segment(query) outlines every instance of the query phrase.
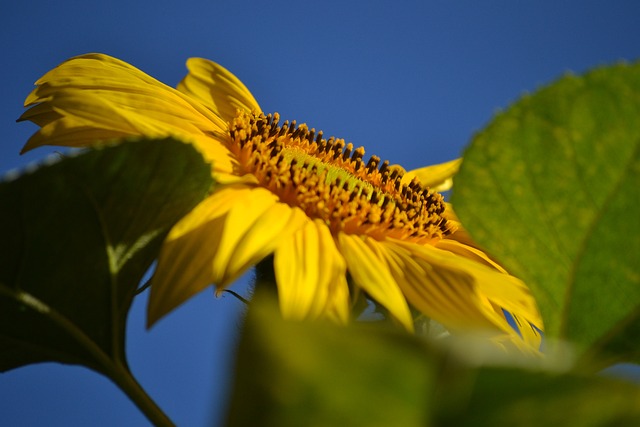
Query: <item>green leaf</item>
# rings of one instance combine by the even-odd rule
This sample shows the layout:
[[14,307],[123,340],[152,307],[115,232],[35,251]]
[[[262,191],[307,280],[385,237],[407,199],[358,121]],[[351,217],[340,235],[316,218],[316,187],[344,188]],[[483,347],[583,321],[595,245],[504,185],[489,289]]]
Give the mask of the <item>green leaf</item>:
[[322,323],[284,322],[275,306],[264,304],[257,297],[252,301],[238,352],[235,382],[228,422],[229,426],[362,426],[426,426],[430,415],[427,403],[435,376],[433,356],[425,351],[421,342],[409,335],[380,327],[361,325],[345,328]]
[[468,371],[458,370],[452,381],[442,384],[435,403],[437,409],[435,425],[450,426],[510,426],[527,427],[568,425],[573,426],[625,426],[640,425],[640,388],[630,383],[603,377],[530,371],[507,368],[494,368],[487,367]]
[[[251,303],[238,352],[233,393],[227,423],[230,427],[251,426],[422,426],[524,426],[569,425],[573,426],[640,425],[640,388],[633,384],[600,376],[587,376],[543,370],[545,361],[510,357],[489,342],[452,337],[447,340],[430,341],[389,328],[385,323],[356,324],[343,327],[321,323],[283,321],[274,302],[265,299],[259,288]],[[499,361],[515,365],[511,367],[476,366]]]
[[526,96],[494,119],[488,127],[476,136],[467,150],[456,182],[452,201],[462,222],[476,240],[530,286],[540,306],[547,336],[575,342],[579,353],[632,361],[640,361],[640,161],[640,65],[621,65],[594,70],[582,77],[568,76],[530,96]]
[[104,373],[105,366],[112,362],[124,365],[124,340],[126,316],[140,280],[157,254],[161,243],[169,228],[203,198],[211,185],[210,167],[192,146],[170,139],[133,142],[93,149],[25,174],[12,181],[0,183],[0,343],[0,371],[36,362],[47,361],[82,364]]

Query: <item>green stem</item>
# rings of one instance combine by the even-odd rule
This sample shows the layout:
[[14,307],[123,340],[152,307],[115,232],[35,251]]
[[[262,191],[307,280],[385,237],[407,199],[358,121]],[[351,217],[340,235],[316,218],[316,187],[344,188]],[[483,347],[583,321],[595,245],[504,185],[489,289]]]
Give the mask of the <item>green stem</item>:
[[15,299],[16,302],[30,308],[36,312],[48,317],[52,322],[65,331],[74,339],[93,357],[80,363],[108,377],[125,393],[156,427],[174,427],[175,425],[153,400],[149,396],[135,379],[125,364],[119,357],[111,358],[90,338],[78,327],[63,315],[35,297],[24,292],[12,290],[0,283],[0,295]]
[[151,398],[137,381],[128,369],[124,365],[112,365],[114,369],[110,369],[106,374],[131,400],[149,420],[155,427],[175,427],[175,425],[171,420]]

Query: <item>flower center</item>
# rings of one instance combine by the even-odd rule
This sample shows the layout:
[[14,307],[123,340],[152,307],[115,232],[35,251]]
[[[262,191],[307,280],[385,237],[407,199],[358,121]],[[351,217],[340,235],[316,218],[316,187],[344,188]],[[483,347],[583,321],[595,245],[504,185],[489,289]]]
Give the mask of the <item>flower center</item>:
[[297,126],[295,121],[279,124],[279,114],[257,115],[239,112],[230,124],[231,143],[229,148],[237,157],[244,173],[253,174],[262,186],[280,197],[280,201],[301,209],[311,218],[321,219],[328,225],[334,234],[340,231],[350,234],[366,234],[380,240],[391,237],[425,243],[439,239],[455,230],[454,226],[442,216],[445,206],[441,195],[421,186],[417,178],[408,183],[402,183],[403,169],[397,166],[390,166],[388,161],[380,162],[380,157],[372,156],[365,164],[363,160],[364,148],[354,149],[353,144],[334,138],[324,139],[322,133],[309,128],[304,124]]

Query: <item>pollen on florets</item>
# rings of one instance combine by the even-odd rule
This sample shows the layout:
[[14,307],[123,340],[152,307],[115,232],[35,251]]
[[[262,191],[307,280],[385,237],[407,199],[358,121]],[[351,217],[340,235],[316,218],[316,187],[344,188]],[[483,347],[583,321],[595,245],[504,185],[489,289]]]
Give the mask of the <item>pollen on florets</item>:
[[236,156],[242,169],[241,173],[249,173],[256,177],[260,185],[279,196],[281,201],[301,209],[311,218],[323,219],[334,233],[340,231],[351,234],[366,234],[378,239],[390,237],[425,243],[440,239],[454,230],[454,226],[443,217],[445,206],[442,196],[422,186],[417,179],[403,184],[404,169],[394,166],[376,156],[371,156],[366,163],[363,159],[365,151],[363,147],[354,148],[353,144],[332,137],[325,139],[322,133],[294,121],[279,124],[279,114],[259,115],[239,112],[230,124],[230,149]]

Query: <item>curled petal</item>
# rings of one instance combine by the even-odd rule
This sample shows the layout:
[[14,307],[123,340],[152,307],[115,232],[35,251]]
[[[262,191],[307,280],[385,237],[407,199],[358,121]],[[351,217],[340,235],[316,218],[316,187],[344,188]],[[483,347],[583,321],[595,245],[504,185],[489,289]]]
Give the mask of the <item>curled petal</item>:
[[30,120],[42,128],[32,136],[24,147],[23,152],[44,145],[55,145],[81,147],[101,141],[133,136],[160,137],[173,136],[194,144],[210,163],[215,160],[217,170],[229,173],[235,166],[235,162],[224,145],[228,127],[225,121],[203,106],[176,90],[154,79],[127,63],[102,54],[89,54],[70,59],[47,73],[36,82],[37,88],[25,99],[25,106],[31,106],[18,120]]
[[493,260],[484,252],[478,248],[467,245],[455,240],[449,239],[444,239],[437,242],[434,247],[451,252],[464,258],[473,260],[492,268],[502,273],[507,274],[507,271],[499,264]]
[[[203,106],[176,90],[162,83],[132,66],[115,58],[102,54],[88,54],[69,59],[47,73],[36,82],[37,86],[25,100],[25,106],[44,103],[40,110],[57,106],[49,102],[52,97],[61,92],[68,91],[80,91],[84,94],[92,94],[109,101],[118,111],[129,112],[134,111],[146,117],[158,127],[162,128],[162,121],[170,120],[172,125],[178,126],[183,119],[188,125],[194,125],[202,131],[218,131],[226,129],[226,122]],[[95,120],[108,120],[112,123],[117,118],[99,117]],[[27,118],[32,113],[27,112],[22,118]]]
[[418,178],[423,186],[428,187],[432,190],[440,192],[449,190],[452,186],[453,183],[452,178],[457,172],[462,161],[462,159],[456,159],[451,161],[439,164],[429,166],[417,169],[407,172],[403,178],[403,182],[408,182],[415,177]]
[[226,69],[218,64],[209,60],[201,58],[191,58],[186,62],[189,73],[177,86],[178,90],[197,100],[228,122],[234,118],[238,109],[248,112],[257,112],[261,111],[257,102],[251,93],[241,81]]

